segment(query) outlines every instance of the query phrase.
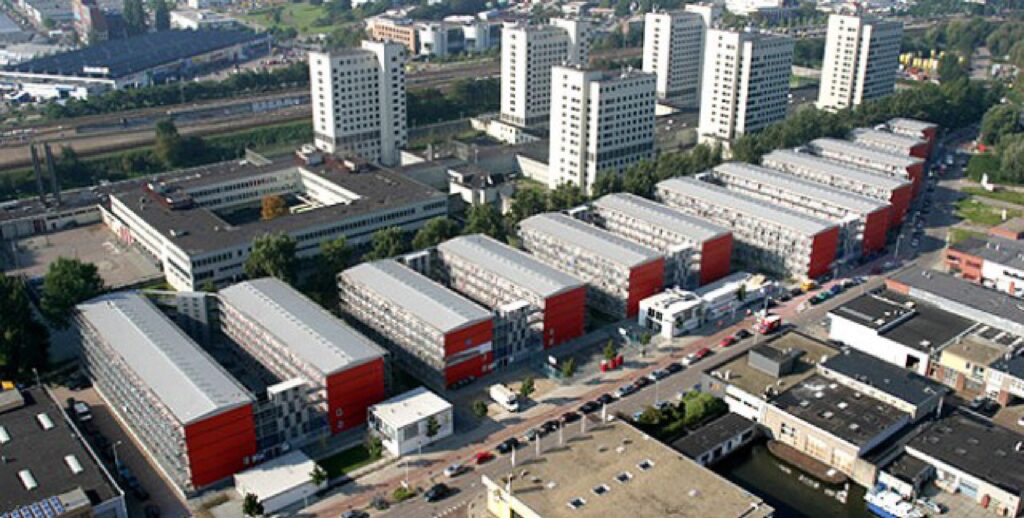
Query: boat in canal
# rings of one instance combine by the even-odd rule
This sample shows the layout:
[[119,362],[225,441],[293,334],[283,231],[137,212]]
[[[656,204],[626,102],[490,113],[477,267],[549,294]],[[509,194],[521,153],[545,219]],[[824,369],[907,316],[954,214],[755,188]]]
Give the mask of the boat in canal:
[[904,500],[902,496],[895,492],[882,488],[876,488],[863,497],[869,510],[876,515],[883,518],[924,518],[925,515],[910,502]]

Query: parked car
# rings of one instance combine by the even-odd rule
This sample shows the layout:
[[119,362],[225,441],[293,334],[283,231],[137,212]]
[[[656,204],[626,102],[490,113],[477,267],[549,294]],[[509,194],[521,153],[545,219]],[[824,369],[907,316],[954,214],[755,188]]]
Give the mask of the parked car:
[[654,382],[644,375],[643,377],[638,378],[634,381],[634,385],[637,389],[641,389],[650,385]]
[[561,423],[557,420],[549,420],[544,423],[541,426],[545,433],[551,433],[561,428]]
[[745,329],[740,329],[732,336],[738,341],[748,338],[753,335],[751,332]]
[[665,370],[658,369],[648,374],[647,379],[654,381],[658,381],[668,376],[669,372]]
[[82,423],[91,421],[93,416],[92,416],[90,407],[85,403],[80,401],[76,401],[73,407],[74,415],[77,420]]
[[523,437],[527,442],[531,442],[535,440],[542,435],[540,429],[530,429],[524,433]]
[[477,465],[484,464],[495,458],[495,455],[489,451],[484,450],[479,452],[474,455],[474,460]]
[[667,365],[664,370],[669,374],[673,374],[684,370],[684,366],[674,362]]
[[350,510],[341,514],[341,518],[369,518],[369,514],[364,511],[358,510]]
[[616,397],[621,398],[625,397],[637,391],[636,386],[632,384],[628,384],[622,386],[617,389],[615,393]]
[[696,353],[690,353],[681,360],[681,364],[684,368],[691,365],[695,363],[700,359]]
[[599,396],[596,400],[599,404],[606,405],[612,403],[616,398],[610,394],[606,393]]
[[506,454],[510,453],[514,449],[518,449],[520,446],[520,441],[514,437],[512,437],[498,444],[495,449],[501,454]]
[[711,349],[710,349],[706,347],[699,349],[695,354],[697,359],[699,360],[703,359],[708,356],[712,353]]
[[455,463],[447,467],[443,470],[443,474],[447,477],[451,478],[459,475],[466,469],[465,466],[459,463]]
[[922,497],[917,499],[916,503],[923,508],[928,512],[934,515],[940,515],[945,513],[946,509],[942,505],[927,497]]
[[424,500],[429,503],[437,502],[445,498],[451,494],[451,489],[446,485],[442,483],[434,485],[424,493]]
[[728,347],[732,345],[736,342],[736,339],[732,336],[727,336],[723,338],[722,338],[720,342],[719,341],[719,346],[724,348]]
[[600,409],[601,403],[594,401],[588,401],[582,405],[577,409],[580,413],[585,414],[589,414],[594,412]]
[[563,423],[569,423],[577,421],[581,418],[581,415],[575,412],[570,411],[562,414],[561,419]]

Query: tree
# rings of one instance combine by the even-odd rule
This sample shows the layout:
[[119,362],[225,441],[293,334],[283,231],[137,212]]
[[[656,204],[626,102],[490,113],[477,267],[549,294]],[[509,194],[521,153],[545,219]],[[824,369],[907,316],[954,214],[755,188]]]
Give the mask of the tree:
[[544,211],[547,204],[547,196],[541,189],[527,188],[525,189],[520,189],[515,195],[510,206],[508,216],[510,222],[513,226],[522,220]]
[[645,331],[640,334],[639,339],[639,343],[644,346],[649,345],[652,339],[652,336],[650,332]]
[[334,239],[322,242],[320,246],[320,256],[321,270],[325,270],[330,274],[330,278],[333,279],[335,275],[345,269],[349,261],[351,255],[351,251],[348,246],[345,236],[340,236]]
[[576,371],[576,367],[574,358],[570,357],[563,362],[561,369],[561,373],[564,378],[570,378],[574,375]]
[[429,438],[433,438],[439,433],[440,429],[440,424],[434,416],[429,416],[426,422],[426,436]]
[[638,416],[637,423],[639,424],[651,426],[659,424],[663,417],[662,412],[652,406],[646,406],[644,409],[639,417]]
[[412,242],[412,248],[415,250],[420,250],[435,246],[448,239],[457,235],[457,228],[454,222],[448,218],[443,216],[429,220],[415,235]]
[[142,0],[124,0],[123,17],[124,22],[128,35],[135,35],[140,34],[146,31],[146,15]]
[[328,474],[324,468],[317,464],[309,474],[310,481],[315,487],[319,488],[328,481]]
[[467,222],[464,230],[464,234],[470,234],[481,233],[503,242],[507,236],[505,223],[500,213],[496,207],[490,204],[474,205],[469,211],[467,218]]
[[283,197],[279,195],[266,195],[261,200],[261,219],[265,221],[274,219],[289,213],[287,205]]
[[209,293],[217,293],[218,290],[215,284],[211,281],[207,280],[202,283],[199,287],[199,291]]
[[409,246],[403,233],[399,227],[389,227],[377,231],[373,235],[371,241],[371,250],[364,255],[364,260],[373,260],[389,258],[405,253],[409,251]]
[[165,0],[155,0],[154,11],[154,27],[156,31],[164,31],[170,29],[169,10],[168,6]]
[[40,303],[42,313],[53,326],[62,329],[68,326],[70,317],[76,305],[99,295],[106,289],[95,265],[90,263],[84,263],[76,259],[61,257],[51,264],[44,278]]
[[479,418],[482,418],[486,416],[488,412],[488,408],[487,403],[482,400],[475,400],[472,405],[472,410],[474,415]]
[[1024,134],[1007,137],[1003,139],[1000,162],[1001,168],[999,180],[1004,182],[1017,184],[1024,183]]
[[250,493],[246,493],[243,499],[242,509],[244,516],[255,517],[264,515],[264,507],[255,494]]
[[528,376],[524,378],[519,389],[519,396],[523,399],[529,399],[530,395],[535,392],[535,385],[534,380],[532,376]]
[[158,159],[169,167],[179,165],[185,160],[183,155],[184,151],[183,140],[178,131],[173,121],[169,119],[165,119],[158,122],[155,127],[155,141],[154,152]]
[[655,176],[655,164],[645,160],[631,166],[626,170],[623,181],[623,186],[624,190],[638,196],[649,197],[653,194],[654,186],[658,180]]
[[951,82],[967,78],[969,73],[965,66],[960,61],[960,55],[949,51],[940,58],[937,67],[937,71],[939,78],[942,82]]
[[44,369],[47,365],[49,340],[47,328],[35,320],[25,285],[20,279],[8,276],[0,272],[0,367],[0,374],[7,379],[27,379],[34,369]]
[[279,232],[260,235],[253,240],[252,249],[243,266],[243,271],[247,277],[252,278],[271,276],[288,283],[294,282],[296,263],[296,242],[294,238]]
[[998,144],[1004,136],[1017,132],[1019,125],[1021,114],[1021,108],[1012,104],[1001,104],[993,107],[987,111],[981,121],[980,132],[982,142],[990,146]]
[[741,284],[737,289],[735,295],[737,300],[741,303],[745,301],[747,293],[746,284]]
[[608,340],[603,351],[603,355],[605,360],[612,360],[617,356],[617,351],[613,340]]
[[592,187],[593,197],[598,197],[623,191],[622,177],[614,171],[605,171],[598,174]]
[[376,435],[368,432],[364,441],[364,445],[371,458],[376,459],[381,457],[383,453],[383,444],[381,439]]
[[564,183],[559,185],[549,193],[548,198],[547,210],[552,211],[559,211],[578,206],[586,201],[586,197],[582,191],[577,185],[570,183]]

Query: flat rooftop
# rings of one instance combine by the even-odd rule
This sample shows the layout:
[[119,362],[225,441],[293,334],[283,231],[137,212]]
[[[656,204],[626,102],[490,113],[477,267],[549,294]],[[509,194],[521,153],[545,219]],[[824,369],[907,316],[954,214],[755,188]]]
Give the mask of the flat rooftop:
[[993,230],[998,230],[1010,234],[1015,234],[1017,235],[1024,234],[1024,217],[1015,217],[1008,220],[993,228]]
[[951,309],[955,307],[966,307],[972,310],[994,316],[1004,322],[1007,330],[1024,327],[1024,303],[1018,298],[956,277],[947,273],[924,269],[916,266],[901,271],[890,277],[886,284],[892,283],[910,288],[913,296],[920,298],[926,297],[935,304],[959,313],[959,309]]
[[416,423],[423,419],[451,408],[452,404],[424,387],[419,387],[371,406],[368,411],[397,429]]
[[562,242],[581,249],[587,253],[595,255],[609,262],[631,268],[654,261],[663,257],[660,253],[652,249],[561,213],[543,213],[528,218],[520,222],[520,228],[547,234]]
[[777,170],[741,162],[728,162],[713,168],[715,176],[722,175],[730,176],[767,185],[802,197],[827,203],[853,213],[862,214],[869,214],[886,208],[888,204],[875,199],[808,180]]
[[1024,270],[1024,240],[1012,240],[994,236],[970,237],[960,242],[948,245],[952,250],[982,258],[987,261],[1019,270]]
[[947,344],[957,337],[963,335],[976,325],[975,321],[965,318],[932,305],[892,291],[885,291],[879,294],[866,294],[856,298],[832,310],[832,313],[857,322],[873,329],[881,336],[916,350],[930,353],[936,348]]
[[889,168],[904,169],[921,162],[920,159],[884,151],[864,144],[831,138],[820,138],[812,141],[808,144],[809,148],[815,151],[834,153],[844,160],[848,157],[855,157],[867,161],[871,167],[884,166]]
[[[10,438],[10,442],[3,444],[4,462],[0,463],[0,513],[6,513],[79,488],[83,490],[92,504],[96,505],[120,495],[120,490],[85,445],[82,439],[70,425],[58,403],[54,402],[42,388],[34,387],[21,392],[24,402],[22,406],[0,413],[0,425]],[[32,490],[27,490],[20,480],[18,474],[22,470],[29,470],[39,486]],[[44,431],[37,417],[44,413],[55,426]],[[70,455],[82,468],[82,472],[76,474],[72,472],[66,459]],[[24,516],[45,516],[42,514],[24,514]]]
[[220,290],[217,295],[221,302],[234,308],[260,327],[311,368],[319,371],[325,376],[376,360],[386,355],[384,349],[282,281],[269,277],[242,282]]
[[948,389],[938,382],[851,348],[844,348],[840,354],[834,356],[822,364],[823,367],[873,387],[899,400],[915,405],[923,403],[939,394],[948,392]]
[[859,324],[877,331],[888,327],[899,321],[910,317],[914,312],[914,308],[906,306],[894,300],[869,293],[862,295],[834,308],[830,312]]
[[907,483],[913,483],[921,477],[924,473],[931,468],[928,464],[913,456],[906,453],[902,453],[888,465],[884,467],[884,471]]
[[474,234],[454,238],[442,243],[437,247],[440,252],[458,256],[477,267],[534,293],[541,298],[546,298],[582,287],[586,284],[573,276],[551,267],[526,253],[509,246],[483,234]]
[[434,328],[445,334],[478,322],[491,319],[492,315],[489,311],[466,298],[392,259],[385,259],[361,264],[343,271],[341,275],[363,289],[371,290],[381,297]]
[[728,383],[750,394],[758,396],[764,394],[766,387],[771,386],[780,392],[794,386],[816,373],[817,365],[826,359],[838,354],[838,350],[825,343],[794,331],[788,331],[771,339],[757,347],[760,353],[769,356],[775,355],[780,356],[794,350],[803,352],[796,361],[791,372],[781,377],[775,377],[748,364],[749,351],[733,359],[706,372],[716,372],[721,375],[728,371]]
[[1001,357],[991,364],[990,367],[998,371],[1003,372],[1020,379],[1024,379],[1024,356],[1017,354],[1009,358]]
[[728,440],[756,427],[754,422],[735,413],[729,413],[713,421],[704,425],[680,439],[672,443],[672,447],[692,459],[696,458]]
[[4,72],[10,72],[110,79],[120,78],[166,64],[232,46],[266,39],[266,35],[240,30],[171,30],[151,32],[127,38],[107,40],[75,50],[42,57],[4,68]]
[[897,117],[891,119],[886,123],[895,130],[911,131],[916,132],[923,132],[930,129],[939,127],[937,124],[910,118]]
[[947,347],[942,351],[942,355],[950,354],[958,357],[973,365],[987,366],[999,359],[1007,352],[1007,348],[991,341],[977,338],[972,334],[964,338],[963,340],[957,341]]
[[961,411],[956,411],[946,417],[931,423],[916,437],[907,444],[908,452],[914,455],[915,451],[932,457],[1014,494],[1021,494],[1024,490],[1024,450],[1018,450],[1017,445],[1024,441],[1024,435],[1002,427],[982,418],[973,416]]
[[603,196],[591,203],[598,209],[619,212],[645,223],[672,233],[682,235],[695,242],[700,243],[726,235],[730,232],[728,228],[667,206],[630,193],[617,193]]
[[[568,439],[564,447],[556,448],[549,445],[542,462],[525,461],[515,470],[528,472],[525,477],[515,477],[511,482],[512,495],[540,516],[545,518],[619,516],[625,513],[634,518],[691,517],[740,517],[757,518],[771,516],[774,510],[760,499],[656,440],[648,437],[626,423],[614,422],[588,427],[587,434]],[[569,502],[578,497],[586,502],[576,510],[570,507]],[[594,493],[594,487],[607,486],[607,491],[600,495]],[[627,482],[618,482],[617,475],[625,478]]]
[[848,164],[844,162],[821,157],[809,153],[790,150],[776,150],[770,152],[762,157],[762,163],[771,166],[776,163],[785,164],[791,167],[809,170],[824,174],[830,177],[843,179],[860,184],[891,191],[910,185],[908,181],[884,175],[880,173]]
[[846,386],[817,374],[782,393],[771,402],[772,405],[805,422],[859,447],[868,443],[880,434],[902,420],[907,419],[908,414],[892,406],[858,392]]
[[118,356],[110,361],[121,362],[137,376],[182,424],[189,424],[213,415],[251,403],[254,399],[236,380],[231,377],[190,338],[153,304],[141,294],[130,292],[117,292],[95,298],[77,306],[80,315],[102,338],[105,345]]
[[849,137],[852,141],[883,149],[895,148],[900,149],[905,149],[908,153],[912,148],[927,143],[923,140],[892,132],[870,128],[857,128],[850,132]]
[[294,235],[306,229],[327,227],[351,218],[397,206],[430,200],[445,201],[447,195],[398,173],[386,169],[374,168],[364,172],[353,172],[334,160],[318,166],[303,165],[295,157],[285,157],[263,165],[242,161],[228,161],[187,170],[188,174],[179,174],[167,177],[166,185],[188,192],[253,176],[292,172],[303,170],[327,180],[360,197],[351,202],[326,205],[302,212],[278,217],[268,221],[257,220],[236,225],[231,225],[208,208],[196,206],[173,210],[151,200],[141,188],[130,186],[114,195],[137,216],[190,255],[197,255],[247,244],[261,234],[279,232]]
[[678,177],[658,182],[657,188],[673,192],[730,209],[745,216],[758,219],[789,228],[808,235],[814,235],[835,227],[833,223],[824,219],[809,216],[781,206],[732,192],[724,188],[691,177]]

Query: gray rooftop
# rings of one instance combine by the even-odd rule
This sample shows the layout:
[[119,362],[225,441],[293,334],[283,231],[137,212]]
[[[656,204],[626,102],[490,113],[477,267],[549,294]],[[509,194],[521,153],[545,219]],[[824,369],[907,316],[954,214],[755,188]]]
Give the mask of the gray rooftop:
[[690,458],[695,459],[727,441],[741,434],[746,431],[755,429],[755,423],[735,413],[731,412],[703,426],[672,443],[672,447]]
[[1024,241],[1007,239],[994,236],[987,236],[983,238],[970,237],[960,242],[949,245],[949,248],[960,252],[979,257],[991,262],[1024,271]]
[[689,177],[678,177],[659,182],[657,188],[675,192],[707,202],[726,207],[747,217],[758,219],[788,228],[809,235],[815,235],[835,227],[833,223],[826,220],[802,214],[790,209],[729,191],[721,187]]
[[895,149],[909,154],[912,148],[926,143],[924,140],[892,132],[870,128],[858,128],[851,131],[848,138],[852,141],[885,150]]
[[904,169],[922,161],[920,159],[884,151],[874,147],[849,141],[831,138],[821,138],[811,141],[808,145],[812,150],[838,154],[842,160],[848,157],[856,157],[867,161],[873,169],[878,166],[892,168]]
[[371,290],[442,333],[447,333],[481,321],[491,319],[491,313],[480,306],[392,259],[370,261],[346,270],[342,274],[345,278],[367,290]]
[[1019,379],[1024,379],[1024,357],[1019,354],[1008,357],[1010,358],[1001,357],[990,365],[991,368],[1010,375]]
[[716,175],[727,175],[767,184],[776,188],[813,199],[823,201],[848,211],[860,214],[869,214],[886,208],[888,204],[872,198],[804,179],[777,170],[741,162],[729,162],[717,166],[713,169]]
[[120,292],[100,296],[77,306],[81,316],[102,338],[105,344],[119,356],[111,361],[120,361],[137,375],[183,425],[253,402],[252,397],[191,339],[152,303],[141,294],[130,292]]
[[941,347],[967,332],[976,325],[974,321],[926,303],[918,301],[892,291],[886,291],[878,295],[866,294],[851,300],[833,309],[831,313],[859,323],[872,329],[881,336],[910,348],[925,352]]
[[776,150],[762,156],[762,163],[769,165],[774,162],[790,165],[792,167],[814,170],[832,177],[843,178],[857,183],[890,190],[895,190],[908,184],[910,182],[896,178],[834,160],[821,157],[808,153],[789,150]]
[[519,223],[521,229],[539,232],[553,236],[557,239],[582,249],[607,261],[630,268],[659,259],[663,256],[654,250],[563,214],[559,213],[543,213],[528,218]]
[[456,255],[473,264],[536,294],[541,298],[546,298],[584,286],[583,281],[549,266],[530,255],[509,246],[483,234],[472,234],[451,239],[440,244],[437,248],[443,253]]
[[841,353],[832,357],[822,364],[823,367],[864,383],[902,401],[915,405],[923,403],[941,393],[945,393],[949,390],[941,384],[916,373],[851,348],[845,348]]
[[887,123],[894,131],[899,130],[921,132],[931,128],[938,128],[937,124],[932,123],[915,119],[898,117],[890,119]]
[[685,236],[695,242],[700,243],[720,237],[730,232],[728,228],[664,205],[630,193],[618,193],[606,195],[594,201],[593,205],[599,209],[619,212],[653,226],[659,227],[673,233]]
[[1019,335],[1024,335],[1024,301],[1009,295],[956,277],[947,273],[913,267],[901,271],[891,277],[891,281],[911,288],[911,295],[917,297],[925,297],[931,302],[949,311],[981,321]]
[[282,281],[274,278],[262,278],[239,283],[219,291],[218,296],[221,302],[233,307],[286,347],[303,362],[326,376],[382,357],[386,353],[379,346]]

